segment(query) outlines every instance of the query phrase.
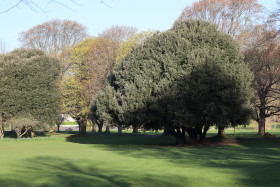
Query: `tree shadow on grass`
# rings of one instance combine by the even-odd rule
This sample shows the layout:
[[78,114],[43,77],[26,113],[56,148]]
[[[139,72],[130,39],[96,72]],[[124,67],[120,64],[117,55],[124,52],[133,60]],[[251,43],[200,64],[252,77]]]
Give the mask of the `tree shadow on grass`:
[[[97,165],[91,165],[92,163],[87,160],[79,160],[77,163],[72,160],[66,160],[61,158],[45,156],[40,156],[28,160],[24,160],[23,162],[16,165],[15,166],[12,173],[0,176],[0,186],[11,187],[34,186],[51,186],[68,187],[103,186],[123,186],[121,187],[131,186],[137,184],[141,186],[141,181],[145,183],[142,185],[147,184],[147,181],[154,185],[165,186],[174,186],[175,182],[170,182],[167,180],[168,176],[164,177],[156,176],[152,176],[146,175],[142,178],[138,177],[137,173],[129,172],[123,172],[114,168],[107,169],[103,169]],[[179,177],[180,180],[187,180]]]
[[177,167],[186,168],[191,167],[214,168],[231,173],[238,173],[235,184],[257,186],[279,186],[280,182],[279,174],[280,160],[280,138],[267,140],[260,138],[242,138],[238,139],[239,145],[216,147],[175,147],[161,146],[175,141],[171,137],[151,136],[132,136],[128,137],[122,136],[88,136],[74,137],[69,137],[66,141],[82,144],[92,144],[92,146],[101,148],[107,151],[112,151],[121,155],[126,155],[133,158],[150,159],[163,159],[173,164]]
[[92,135],[91,134],[85,135],[80,135],[78,134],[67,137],[67,141],[75,143],[86,144],[93,144],[112,145],[175,145],[176,141],[176,139],[172,136],[163,136],[155,135],[135,134],[118,134],[112,133],[108,134],[102,133],[100,134],[96,133]]

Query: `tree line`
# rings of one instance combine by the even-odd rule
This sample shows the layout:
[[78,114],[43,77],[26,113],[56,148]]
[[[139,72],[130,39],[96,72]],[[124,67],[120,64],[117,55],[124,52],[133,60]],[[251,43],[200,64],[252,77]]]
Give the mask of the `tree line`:
[[[195,144],[198,136],[203,142],[209,129],[212,125],[219,129],[219,135],[223,135],[225,128],[248,124],[251,119],[255,119],[259,125],[258,134],[265,134],[265,119],[273,115],[279,115],[280,110],[279,67],[279,48],[278,9],[266,16],[264,12],[264,7],[255,0],[246,1],[242,0],[221,1],[211,0],[200,0],[186,7],[170,29],[163,32],[137,32],[137,28],[125,26],[113,26],[101,33],[96,37],[89,37],[86,27],[74,21],[66,20],[53,20],[34,27],[20,34],[19,40],[26,49],[19,49],[7,54],[0,55],[0,76],[2,81],[0,103],[0,135],[4,137],[4,123],[8,122],[18,124],[24,120],[33,125],[16,125],[21,133],[26,133],[42,121],[49,125],[61,122],[58,114],[65,113],[70,114],[78,122],[81,133],[86,133],[87,123],[97,124],[101,132],[103,126],[117,126],[120,133],[122,127],[133,127],[135,133],[139,128],[152,129],[164,129],[166,133],[173,135],[177,138],[177,143],[185,143],[185,133],[190,136],[191,143]],[[51,117],[43,120],[44,112],[37,114],[41,106],[35,107],[39,101],[43,104],[45,100],[55,104],[51,105],[46,103],[42,110],[52,110]],[[56,82],[56,84],[36,82],[37,76],[33,76],[34,80],[29,80],[33,71],[49,80]],[[21,80],[24,84],[14,77],[17,73],[8,68],[16,65],[19,66],[17,74],[21,74]],[[38,55],[42,58],[42,68],[35,68]],[[37,90],[42,85],[41,93],[34,94],[34,87],[38,83]],[[46,93],[50,90],[60,97],[50,97]],[[54,60],[57,64],[52,68],[44,69]],[[28,101],[21,92],[26,89],[25,94],[31,96]],[[29,67],[31,72],[23,71],[24,67]],[[11,96],[10,91],[18,94]],[[10,102],[13,98],[18,100]],[[24,63],[27,59],[30,63]]]

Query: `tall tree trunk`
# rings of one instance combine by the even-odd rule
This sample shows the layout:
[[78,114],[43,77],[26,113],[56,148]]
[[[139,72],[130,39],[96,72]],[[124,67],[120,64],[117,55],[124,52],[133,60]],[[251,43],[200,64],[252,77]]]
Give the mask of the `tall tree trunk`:
[[106,131],[104,132],[109,133],[110,133],[110,129],[108,125],[106,127]]
[[92,132],[96,132],[96,120],[91,119],[90,121],[92,126]]
[[146,128],[144,126],[142,129],[142,133],[145,134],[146,134]]
[[221,138],[225,137],[226,133],[225,135],[225,127],[218,127],[218,132],[217,137]]
[[163,135],[170,135],[170,130],[169,130],[165,128],[164,129]]
[[87,119],[84,117],[83,117],[80,123],[80,125],[81,129],[80,134],[86,134],[87,123]]
[[102,132],[103,124],[98,124],[98,132],[102,133],[100,132]]
[[57,124],[57,132],[60,132],[60,124]]
[[190,145],[197,145],[198,143],[198,135],[201,134],[202,136],[202,129],[200,128],[189,128],[191,129],[186,129],[187,132],[189,136],[190,141]]
[[199,131],[200,144],[201,143],[203,143],[204,142],[206,138],[207,132],[209,130],[210,126],[209,125],[205,125],[202,132],[202,130]]
[[92,132],[96,132],[96,124],[92,123]]
[[10,131],[11,133],[12,129],[12,124],[10,123],[8,124],[9,128],[8,131]]
[[134,126],[133,127],[133,132],[131,133],[138,133],[138,127]]
[[4,139],[4,125],[2,121],[1,116],[0,117],[0,139]]
[[186,132],[185,128],[182,128],[176,127],[176,133],[175,131],[176,140],[176,144],[186,144],[186,140],[185,133]]
[[265,133],[265,120],[266,122],[265,115],[265,109],[261,109],[260,111],[258,123],[258,134],[260,135],[264,135]]
[[122,125],[118,124],[117,127],[118,125],[118,133],[121,134],[122,132]]

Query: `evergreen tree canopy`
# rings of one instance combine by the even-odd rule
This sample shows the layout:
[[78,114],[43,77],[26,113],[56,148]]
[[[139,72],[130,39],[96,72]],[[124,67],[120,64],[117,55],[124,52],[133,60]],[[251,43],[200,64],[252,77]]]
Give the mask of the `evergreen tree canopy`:
[[21,48],[0,56],[0,111],[8,117],[27,116],[31,116],[36,120],[50,124],[56,123],[59,118],[60,95],[57,83],[60,71],[59,61],[46,55],[43,51],[35,49],[27,49]]
[[187,20],[189,21],[177,21],[171,29],[165,32],[157,33],[152,37],[147,39],[143,44],[135,48],[124,58],[120,61],[118,66],[112,73],[108,80],[105,88],[96,101],[95,109],[96,117],[105,121],[110,117],[110,121],[124,125],[144,126],[149,129],[157,129],[164,128],[177,137],[178,142],[185,143],[185,131],[189,134],[194,144],[199,134],[202,139],[210,126],[233,126],[246,123],[250,117],[251,111],[250,104],[252,75],[250,71],[243,61],[238,45],[231,36],[225,34],[217,30],[215,26],[207,22],[201,21]]

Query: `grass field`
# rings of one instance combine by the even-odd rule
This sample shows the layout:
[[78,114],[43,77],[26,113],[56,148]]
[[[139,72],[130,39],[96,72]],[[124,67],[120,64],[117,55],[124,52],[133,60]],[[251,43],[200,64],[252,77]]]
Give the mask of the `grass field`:
[[19,140],[8,138],[0,141],[0,186],[6,187],[33,186],[57,186],[61,187],[78,186],[198,186],[279,186],[280,182],[280,139],[265,140],[262,138],[255,138],[241,139],[239,144],[221,147],[186,147],[160,146],[175,143],[174,137],[167,137],[151,135],[140,135],[136,136],[124,135],[89,135],[83,136],[69,135],[61,133],[47,137],[40,137],[33,139],[25,139]]

